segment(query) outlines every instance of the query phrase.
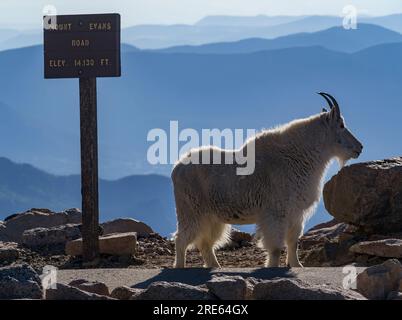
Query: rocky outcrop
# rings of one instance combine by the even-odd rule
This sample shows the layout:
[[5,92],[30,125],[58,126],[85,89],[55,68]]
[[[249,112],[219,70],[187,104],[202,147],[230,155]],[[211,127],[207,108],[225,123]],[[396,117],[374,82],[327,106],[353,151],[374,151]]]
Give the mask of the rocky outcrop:
[[[101,254],[104,254],[116,256],[127,256],[134,255],[136,251],[137,241],[136,233],[131,232],[131,233],[112,234],[104,236],[99,237],[99,250]],[[72,256],[82,256],[82,239],[78,239],[71,241],[67,242],[66,247],[66,254]]]
[[150,257],[168,255],[172,255],[174,251],[174,242],[162,237],[158,233],[153,233],[147,236],[137,236],[138,246],[138,253]]
[[374,266],[368,268],[362,273],[358,274],[356,283],[357,285],[357,290],[366,297],[370,299],[386,299],[392,291],[398,291],[402,277],[402,266],[400,262],[396,259],[392,259],[387,261],[382,264]]
[[364,297],[359,294],[349,290],[335,289],[327,288],[320,286],[314,286],[304,282],[299,279],[289,278],[279,278],[277,279],[261,281],[255,285],[253,293],[253,299],[260,300],[364,300]]
[[350,250],[355,253],[364,254],[375,256],[390,258],[402,258],[402,239],[383,239],[385,240],[369,241],[359,242],[351,247]]
[[70,209],[59,213],[55,213],[46,209],[32,209],[24,213],[12,215],[5,219],[3,226],[0,229],[0,238],[4,241],[9,241],[21,243],[23,239],[22,235],[24,231],[40,227],[43,228],[49,228],[69,224],[77,224],[81,223],[81,212],[77,209]]
[[382,263],[388,258],[402,258],[402,157],[392,159],[355,164],[345,167],[324,186],[324,201],[326,209],[336,218],[332,221],[318,226],[308,231],[300,240],[301,256],[304,266],[341,266],[346,264],[355,263],[362,266],[368,266]]
[[103,233],[106,235],[108,234],[119,233],[136,232],[138,236],[144,236],[144,237],[148,236],[154,232],[151,227],[144,223],[133,219],[127,218],[120,218],[122,219],[117,219],[103,223],[101,225],[103,229]]
[[327,183],[324,188],[324,200],[325,206],[329,213],[339,221],[345,222],[356,226],[368,233],[381,233],[385,234],[395,232],[400,232],[402,229],[402,157],[385,160],[354,164],[344,168]]
[[205,289],[199,287],[177,282],[169,282],[161,281],[159,282],[154,282],[146,289],[139,294],[132,298],[132,300],[212,300],[217,299],[212,295]]
[[47,247],[57,245],[65,245],[68,241],[75,240],[81,237],[80,224],[68,224],[49,228],[45,228],[41,227],[27,230],[24,231],[22,235],[22,242],[26,247],[34,249],[43,247]]
[[252,290],[252,286],[243,278],[239,276],[216,276],[208,281],[206,285],[210,292],[220,299],[223,300],[245,300],[251,297]]
[[321,224],[311,229],[301,238],[299,243],[300,251],[300,257],[304,266],[307,267],[330,267],[346,265],[355,261],[356,255],[348,249],[357,242],[355,230],[356,228],[345,223],[341,223],[335,220],[334,220]]
[[0,299],[43,299],[43,293],[40,276],[29,266],[27,265],[17,265],[13,266],[9,266],[0,268]]

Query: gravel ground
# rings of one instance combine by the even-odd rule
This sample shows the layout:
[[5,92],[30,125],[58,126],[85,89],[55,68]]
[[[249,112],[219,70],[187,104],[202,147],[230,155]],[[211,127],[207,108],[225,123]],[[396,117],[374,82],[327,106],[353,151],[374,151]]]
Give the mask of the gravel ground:
[[[156,234],[146,238],[138,238],[138,254],[134,257],[128,257],[102,256],[97,268],[139,268],[144,269],[170,268],[173,266],[175,254],[174,242]],[[12,263],[29,263],[36,271],[41,272],[45,265],[52,265],[60,269],[80,269],[84,268],[81,258],[75,258],[67,256],[63,253],[63,248],[41,248],[40,250],[34,251],[19,246],[20,255],[18,259]],[[263,267],[265,262],[266,256],[265,252],[257,246],[255,241],[240,244],[234,244],[223,249],[217,250],[216,255],[222,267],[253,268]],[[202,267],[203,263],[202,258],[198,250],[192,249],[187,252],[187,267]],[[285,255],[283,254],[281,260],[281,265],[285,267]],[[5,265],[10,263],[3,261],[0,265]]]

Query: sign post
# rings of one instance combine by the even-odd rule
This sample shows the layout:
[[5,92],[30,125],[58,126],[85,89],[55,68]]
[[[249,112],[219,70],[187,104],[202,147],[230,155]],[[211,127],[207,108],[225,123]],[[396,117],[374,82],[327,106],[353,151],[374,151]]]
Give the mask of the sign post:
[[44,71],[46,79],[63,78],[79,78],[80,108],[81,171],[82,219],[83,259],[86,264],[95,264],[99,257],[99,213],[98,190],[98,149],[97,126],[97,94],[96,77],[117,77],[121,76],[120,55],[120,14],[101,14],[99,15],[78,15],[44,16]]
[[92,262],[97,260],[99,256],[99,215],[98,192],[98,167],[97,124],[97,103],[96,78],[79,78],[80,102],[80,121],[81,143],[81,180],[82,210],[83,214],[82,219],[83,257],[84,261],[88,262]]

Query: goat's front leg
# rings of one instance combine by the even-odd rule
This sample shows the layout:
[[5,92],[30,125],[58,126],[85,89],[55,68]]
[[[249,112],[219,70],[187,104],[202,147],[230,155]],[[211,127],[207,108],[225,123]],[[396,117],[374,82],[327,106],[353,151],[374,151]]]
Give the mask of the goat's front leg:
[[266,263],[267,267],[280,267],[280,257],[281,251],[284,246],[284,241],[286,229],[284,226],[282,219],[275,219],[276,217],[266,217],[258,223],[259,232],[262,237],[262,242],[264,247],[267,251],[268,255]]
[[303,224],[302,222],[294,224],[291,228],[288,229],[287,234],[286,240],[287,244],[287,264],[291,267],[303,267],[299,260],[298,255],[298,241],[303,231]]

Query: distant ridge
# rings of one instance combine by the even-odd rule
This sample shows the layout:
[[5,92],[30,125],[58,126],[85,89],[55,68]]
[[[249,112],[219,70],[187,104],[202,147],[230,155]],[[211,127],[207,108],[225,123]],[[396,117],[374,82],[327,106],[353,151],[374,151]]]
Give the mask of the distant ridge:
[[300,20],[307,16],[285,16],[287,15],[279,16],[269,16],[265,15],[247,16],[236,16],[214,15],[211,16],[207,16],[198,21],[195,25],[200,26],[243,26],[247,27],[264,26],[271,26],[295,21]]
[[387,43],[402,42],[402,34],[387,29],[380,26],[365,24],[359,24],[356,30],[347,30],[342,27],[333,27],[325,30],[312,33],[300,33],[287,36],[279,37],[275,39],[264,39],[258,38],[241,40],[236,42],[218,43],[208,44],[197,46],[181,46],[158,50],[160,52],[170,53],[174,52],[179,53],[225,54],[238,53],[247,53],[261,51],[294,47],[321,46],[331,50],[351,53],[376,45]]

